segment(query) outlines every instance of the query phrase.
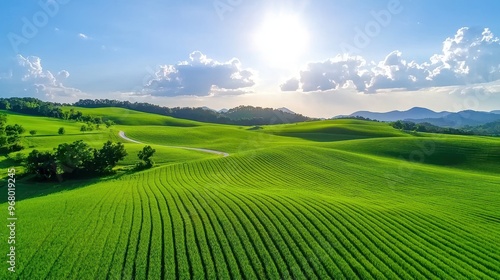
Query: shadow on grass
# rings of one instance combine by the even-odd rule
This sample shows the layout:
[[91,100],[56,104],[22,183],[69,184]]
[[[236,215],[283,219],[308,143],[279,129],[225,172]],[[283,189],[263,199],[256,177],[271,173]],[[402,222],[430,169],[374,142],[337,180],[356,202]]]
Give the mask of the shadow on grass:
[[[61,192],[74,190],[92,185],[96,183],[105,182],[119,179],[124,176],[138,172],[132,168],[118,170],[116,173],[100,177],[95,177],[64,179],[62,182],[56,179],[51,181],[42,181],[33,175],[15,175],[16,183],[15,181],[16,189],[16,202],[22,201],[22,200],[45,196]],[[7,202],[7,181],[8,177],[1,179],[0,194],[0,203],[4,203]]]
[[12,158],[6,157],[2,160],[0,160],[0,169],[4,169],[7,170],[8,168],[12,168],[13,166],[17,166],[20,164]]
[[66,133],[61,135],[57,134],[41,134],[25,136],[26,139],[35,138],[57,137],[72,136],[78,136],[100,134],[104,134],[101,132],[106,132],[102,130],[96,130],[98,131],[94,131],[83,133],[85,132],[79,133]]
[[250,131],[255,130],[259,130],[264,129],[260,126],[257,125],[250,128],[245,129],[248,130],[252,130]]
[[317,133],[287,133],[283,132],[285,133],[274,133],[274,134],[279,136],[299,138],[310,141],[319,142],[328,142],[341,141],[350,140],[363,139],[372,138],[374,137],[360,135],[344,134]]

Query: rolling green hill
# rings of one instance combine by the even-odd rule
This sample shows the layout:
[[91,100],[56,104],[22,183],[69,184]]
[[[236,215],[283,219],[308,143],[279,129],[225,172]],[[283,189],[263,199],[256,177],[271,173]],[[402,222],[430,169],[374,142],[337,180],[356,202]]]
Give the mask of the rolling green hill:
[[[137,154],[145,145],[129,143],[118,137],[118,129],[114,126],[109,129],[103,128],[99,131],[95,130],[91,132],[81,132],[80,129],[83,123],[72,121],[67,121],[51,118],[29,116],[3,111],[8,114],[7,124],[22,124],[26,131],[36,130],[38,134],[31,136],[27,132],[21,142],[25,148],[20,154],[28,155],[34,149],[50,151],[60,144],[73,142],[79,140],[83,140],[95,148],[101,147],[103,143],[109,140],[125,142],[125,145],[128,155],[120,165],[133,165],[137,160]],[[214,157],[203,153],[160,146],[153,146],[157,151],[157,163],[160,164],[205,158]],[[2,168],[0,171],[0,176],[5,176],[8,167],[15,166],[14,162],[3,155],[0,155],[0,165]],[[146,123],[151,118],[151,114],[144,114],[144,116],[135,116],[135,121],[143,119]],[[58,135],[58,129],[63,126],[67,132],[63,135]],[[16,166],[21,171],[23,170],[22,166]],[[11,157],[18,153],[11,153]],[[181,123],[185,120],[178,120]],[[122,110],[118,108],[118,113]],[[160,119],[165,118],[160,115]],[[96,109],[97,113],[101,110]]]
[[371,122],[365,121],[346,119],[340,119],[338,120],[328,120],[307,122],[292,124],[269,126],[265,127],[263,131],[278,135],[302,138],[308,140],[323,142],[346,140],[371,138],[380,137],[396,137],[409,136],[401,132],[390,127],[384,123]]
[[191,127],[200,125],[200,123],[195,121],[174,118],[170,117],[147,113],[126,109],[113,107],[95,108],[88,108],[69,106],[61,107],[64,111],[72,109],[79,111],[86,115],[91,115],[95,117],[101,117],[107,120],[111,120],[118,124],[125,125],[164,125],[168,126]]
[[399,159],[414,162],[478,172],[482,172],[498,174],[500,159],[500,147],[498,138],[486,137],[472,137],[466,136],[444,135],[423,134],[423,137],[387,138],[377,138],[331,143],[329,147],[347,151],[353,151],[364,154]]
[[[403,133],[383,123],[347,120],[321,121],[276,126],[244,127],[197,123],[194,127],[155,124],[153,115],[138,113],[130,122],[125,120],[119,125],[90,134],[80,134],[78,123],[24,116],[9,116],[9,122],[20,122],[28,129],[43,126],[44,133],[23,139],[29,149],[48,149],[60,143],[84,138],[95,146],[107,140],[122,141],[117,132],[124,131],[131,139],[150,144],[160,152],[154,157],[159,166],[150,170],[132,173],[119,172],[106,178],[56,183],[35,183],[21,180],[17,185],[17,247],[18,260],[16,274],[9,274],[6,269],[0,270],[0,279],[316,279],[343,279],[350,278],[379,279],[500,279],[500,185],[498,153],[499,138],[426,134],[414,135]],[[145,144],[125,143],[130,155],[120,164],[121,168],[134,163],[136,153]],[[181,149],[176,146],[214,149],[230,153],[228,157]],[[56,129],[67,125],[67,135],[59,136]],[[97,115],[99,109],[88,109],[88,114]],[[2,195],[0,209],[8,208]],[[423,154],[423,160],[417,160],[418,153]],[[12,162],[3,162],[4,170]],[[7,231],[0,232],[5,240]]]

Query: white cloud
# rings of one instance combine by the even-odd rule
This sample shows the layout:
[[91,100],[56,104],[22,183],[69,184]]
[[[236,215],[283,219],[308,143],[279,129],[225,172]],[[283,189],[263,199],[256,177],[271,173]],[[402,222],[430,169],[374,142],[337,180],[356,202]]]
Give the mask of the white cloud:
[[354,86],[359,92],[374,92],[380,89],[392,89],[397,88],[414,90],[424,88],[440,86],[460,85],[490,82],[500,79],[500,39],[493,34],[488,28],[478,29],[464,27],[458,30],[454,37],[448,38],[443,42],[442,53],[433,55],[427,62],[421,64],[403,59],[401,51],[394,51],[387,55],[385,59],[377,63],[373,62],[367,63],[364,58],[359,56],[339,55],[332,59],[328,59],[322,62],[310,62],[305,69],[301,71],[298,78],[292,78],[281,85],[282,91],[295,90],[296,80],[300,81],[299,87],[303,92],[318,91],[346,88]]
[[91,38],[87,35],[82,33],[79,33],[78,36],[80,39],[87,40]]
[[295,91],[299,89],[300,85],[300,81],[296,78],[291,78],[284,83],[280,85],[281,90],[284,91]]
[[163,65],[155,74],[153,78],[148,81],[144,87],[138,94],[142,95],[163,96],[178,96],[183,95],[206,96],[219,93],[228,94],[241,94],[247,92],[247,89],[255,85],[256,74],[250,69],[243,69],[239,60],[234,58],[226,62],[219,62],[209,58],[205,55],[198,51],[191,53],[189,61],[182,61],[175,65]]
[[230,89],[220,88],[217,86],[212,86],[210,91],[209,96],[234,96],[253,93],[255,92],[251,90],[241,89]]
[[67,87],[63,85],[64,80],[69,77],[69,72],[65,70],[59,71],[55,76],[51,72],[42,68],[41,58],[34,56],[24,57],[20,55],[17,55],[13,64],[7,74],[0,75],[0,88],[3,94],[7,96],[30,96],[51,98],[52,99],[62,97],[71,97],[75,98],[83,94],[80,90],[73,88]]

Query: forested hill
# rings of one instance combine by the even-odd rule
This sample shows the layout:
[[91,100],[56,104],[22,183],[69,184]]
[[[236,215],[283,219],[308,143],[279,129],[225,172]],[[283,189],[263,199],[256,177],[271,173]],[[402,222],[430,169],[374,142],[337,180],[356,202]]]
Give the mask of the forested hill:
[[72,112],[62,110],[64,106],[73,106],[89,108],[116,107],[134,110],[142,112],[151,113],[178,118],[197,121],[223,124],[252,125],[280,124],[306,121],[312,119],[302,115],[293,113],[285,112],[277,109],[247,106],[240,106],[229,110],[225,112],[219,112],[204,108],[178,107],[170,108],[148,103],[142,103],[104,99],[100,99],[92,100],[88,99],[79,101],[73,104],[64,104],[44,101],[34,98],[22,98],[14,97],[12,98],[0,98],[0,109],[31,115],[51,117],[65,119],[82,119],[85,121],[93,122],[90,116],[85,116],[80,112],[76,110]]
[[128,101],[123,101],[104,99],[96,99],[94,100],[87,99],[80,100],[74,104],[74,106],[90,108],[111,107],[119,107],[143,112],[152,113],[178,118],[204,122],[218,123],[223,124],[252,125],[280,124],[287,123],[303,122],[312,119],[299,114],[284,112],[277,109],[248,106],[239,106],[224,112],[219,112],[205,108],[179,107],[165,107],[148,103],[132,103]]

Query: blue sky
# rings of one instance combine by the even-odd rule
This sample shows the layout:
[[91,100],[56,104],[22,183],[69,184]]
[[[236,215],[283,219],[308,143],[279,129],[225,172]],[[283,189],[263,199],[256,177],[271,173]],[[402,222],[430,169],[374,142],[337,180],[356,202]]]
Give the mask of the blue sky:
[[[68,102],[84,98],[111,98],[150,102],[170,106],[209,106],[217,109],[245,104],[274,107],[284,106],[307,115],[325,117],[360,110],[380,111],[422,106],[437,110],[475,109],[482,110],[500,109],[500,100],[496,94],[500,68],[500,43],[495,39],[500,32],[500,22],[496,18],[500,1],[427,1],[393,0],[368,1],[355,0],[309,1],[300,0],[266,1],[260,0],[128,1],[99,1],[55,0],[25,1],[4,0],[0,4],[0,84],[1,96],[33,96],[48,100]],[[443,52],[443,42],[450,37],[448,50]],[[487,98],[477,98],[478,92],[487,94]]]

